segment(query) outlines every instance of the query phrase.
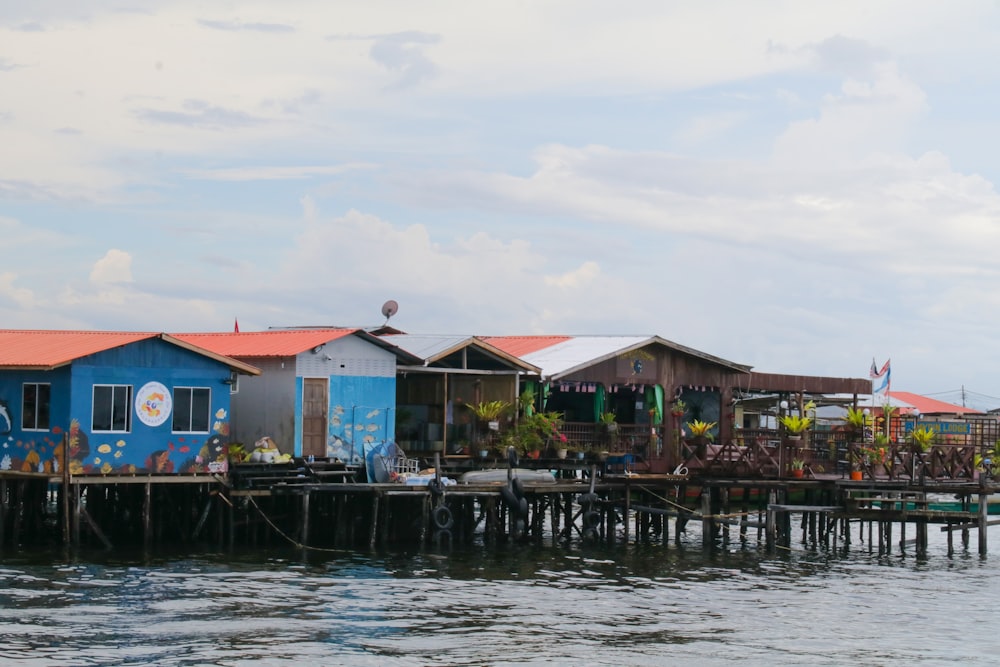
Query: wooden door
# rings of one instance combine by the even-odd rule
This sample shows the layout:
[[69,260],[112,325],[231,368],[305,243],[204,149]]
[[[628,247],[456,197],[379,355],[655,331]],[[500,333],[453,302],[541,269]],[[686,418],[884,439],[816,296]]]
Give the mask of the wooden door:
[[304,378],[303,383],[303,408],[302,455],[322,457],[326,457],[328,401],[328,381],[324,379],[318,379]]

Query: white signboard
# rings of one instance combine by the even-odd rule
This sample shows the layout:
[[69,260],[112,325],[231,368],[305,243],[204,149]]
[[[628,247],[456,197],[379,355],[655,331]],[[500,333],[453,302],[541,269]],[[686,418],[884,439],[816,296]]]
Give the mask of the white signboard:
[[165,386],[157,382],[148,382],[137,392],[135,400],[135,410],[140,421],[147,426],[155,427],[164,423],[170,416],[172,409],[172,402],[171,395]]

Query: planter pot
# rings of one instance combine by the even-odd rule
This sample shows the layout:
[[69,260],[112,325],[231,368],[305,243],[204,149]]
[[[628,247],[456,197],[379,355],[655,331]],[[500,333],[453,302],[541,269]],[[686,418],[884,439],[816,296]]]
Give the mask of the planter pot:
[[850,473],[850,479],[854,481],[863,481],[863,472],[859,470],[851,470]]
[[559,459],[565,459],[567,456],[567,449],[563,448],[559,449],[558,448],[556,452],[558,460]]
[[585,459],[586,453],[583,451],[581,451],[576,453],[576,459],[581,460]]
[[802,469],[794,469],[791,471],[793,479],[794,478],[803,478],[804,476],[804,470]]
[[489,454],[489,450],[480,450],[479,453],[480,458],[485,459],[487,458]]

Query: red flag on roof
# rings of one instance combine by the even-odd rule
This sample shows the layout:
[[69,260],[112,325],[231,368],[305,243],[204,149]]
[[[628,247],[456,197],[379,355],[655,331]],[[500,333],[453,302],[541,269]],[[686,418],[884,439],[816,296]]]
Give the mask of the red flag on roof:
[[234,318],[234,333],[239,333],[239,331],[238,318]]

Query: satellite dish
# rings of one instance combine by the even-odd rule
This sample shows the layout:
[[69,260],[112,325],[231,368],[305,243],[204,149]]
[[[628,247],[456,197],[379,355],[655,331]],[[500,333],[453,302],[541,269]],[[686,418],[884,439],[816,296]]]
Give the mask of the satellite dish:
[[381,311],[382,315],[386,318],[386,324],[392,316],[398,311],[398,303],[394,300],[387,300],[382,306]]

